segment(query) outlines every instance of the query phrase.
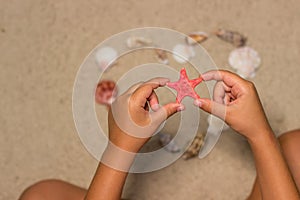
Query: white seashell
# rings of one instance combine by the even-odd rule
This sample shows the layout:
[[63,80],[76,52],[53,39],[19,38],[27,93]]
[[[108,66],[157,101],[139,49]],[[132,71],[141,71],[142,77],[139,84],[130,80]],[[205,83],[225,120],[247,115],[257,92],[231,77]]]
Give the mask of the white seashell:
[[155,49],[156,56],[159,62],[163,64],[168,64],[169,62],[167,54],[165,50],[159,49]]
[[204,32],[193,32],[189,34],[188,35],[186,38],[186,40],[187,44],[191,45],[195,45],[195,44],[203,42],[208,38],[208,34]]
[[178,44],[173,48],[173,57],[176,61],[180,63],[184,63],[188,62],[191,58],[195,56],[195,52],[193,47],[188,45]]
[[117,51],[111,47],[102,47],[104,48],[97,49],[95,53],[95,56],[96,62],[102,70],[106,70],[105,69],[110,66],[108,65],[111,64],[111,66],[116,59],[118,55]]
[[176,153],[180,151],[181,150],[178,146],[174,141],[173,139],[172,141],[172,136],[169,134],[163,133],[159,133],[159,140],[162,147],[167,151],[172,153]]
[[244,78],[253,78],[255,75],[255,71],[259,66],[261,62],[261,59],[258,54],[255,50],[249,47],[240,47],[242,48],[238,48],[232,51],[229,56],[229,64],[230,64],[232,68],[234,68],[239,75]]
[[126,41],[127,47],[130,48],[136,48],[144,46],[148,46],[148,45],[152,44],[152,41],[149,39],[143,37],[131,36],[133,37],[129,37]]

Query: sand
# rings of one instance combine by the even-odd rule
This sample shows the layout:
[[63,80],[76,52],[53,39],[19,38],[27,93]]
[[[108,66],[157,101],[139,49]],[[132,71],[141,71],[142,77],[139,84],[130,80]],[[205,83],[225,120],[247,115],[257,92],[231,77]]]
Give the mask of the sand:
[[[216,0],[208,1],[181,1],[177,0],[153,1],[99,1],[95,0],[87,1],[35,1],[31,0],[17,1],[7,1],[1,0],[0,5],[0,91],[1,99],[0,132],[1,136],[0,145],[0,199],[16,199],[27,186],[41,179],[56,178],[68,181],[83,187],[87,187],[97,166],[97,161],[90,156],[81,143],[76,132],[72,116],[72,89],[77,71],[85,56],[100,42],[113,34],[132,28],[148,26],[166,27],[186,33],[197,30],[210,32],[220,27],[240,31],[248,36],[250,46],[256,49],[262,57],[262,64],[254,80],[273,129],[278,133],[299,127],[299,100],[300,44],[300,2],[295,0],[287,2],[283,0],[227,1]],[[245,140],[231,130],[223,134],[219,143],[210,155],[203,160],[195,159],[189,161],[179,160],[167,168],[156,172],[140,175],[131,175],[125,189],[125,196],[132,199],[244,199],[250,191],[255,175],[255,169],[250,150]],[[216,39],[205,41],[204,46],[220,68],[230,69],[227,62],[229,52],[233,49],[231,45]]]

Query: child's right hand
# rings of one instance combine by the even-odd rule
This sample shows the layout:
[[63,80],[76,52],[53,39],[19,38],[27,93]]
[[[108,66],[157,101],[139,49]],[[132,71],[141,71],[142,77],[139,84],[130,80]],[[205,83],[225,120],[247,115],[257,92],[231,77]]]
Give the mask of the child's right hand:
[[221,71],[214,70],[204,73],[202,76],[203,80],[207,81],[214,80],[218,81],[215,86],[213,100],[207,99],[203,99],[195,100],[195,104],[205,111],[213,114],[222,119],[235,130],[246,137],[246,138],[251,140],[257,138],[258,134],[264,131],[270,131],[271,129],[268,122],[255,87],[253,83],[243,79],[237,75],[228,71],[220,70]]

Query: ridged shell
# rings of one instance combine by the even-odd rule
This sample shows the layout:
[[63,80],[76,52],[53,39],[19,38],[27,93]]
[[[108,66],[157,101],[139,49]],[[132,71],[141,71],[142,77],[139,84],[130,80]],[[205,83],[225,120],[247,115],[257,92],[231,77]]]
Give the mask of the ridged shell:
[[232,51],[229,56],[229,64],[230,64],[232,68],[234,68],[239,75],[244,78],[253,78],[255,75],[255,71],[259,66],[261,62],[261,59],[258,54],[255,50],[249,47],[240,47],[242,48],[238,48]]
[[95,99],[98,104],[107,105],[105,106],[110,106],[115,99],[117,95],[118,91],[117,90],[116,84],[114,81],[110,80],[103,80],[99,82],[97,86],[95,95]]
[[183,63],[181,64],[188,62],[191,58],[195,56],[195,52],[193,47],[188,45],[178,44],[173,48],[173,58],[179,63]]
[[118,55],[117,51],[111,47],[102,47],[104,48],[97,49],[95,53],[95,59],[98,66],[103,70],[104,70],[110,66],[107,65],[111,64],[111,66],[116,59]]

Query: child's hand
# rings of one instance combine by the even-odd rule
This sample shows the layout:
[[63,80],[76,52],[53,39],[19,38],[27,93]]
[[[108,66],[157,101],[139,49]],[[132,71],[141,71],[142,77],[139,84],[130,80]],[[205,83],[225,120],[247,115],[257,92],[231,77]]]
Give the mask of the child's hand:
[[210,71],[202,75],[202,77],[205,81],[214,80],[218,81],[215,86],[213,98],[213,101],[206,99],[200,99],[195,101],[195,104],[204,110],[217,116],[226,121],[232,128],[248,138],[249,139],[254,139],[257,135],[255,134],[261,133],[261,131],[269,130],[271,129],[267,120],[262,106],[258,96],[257,92],[253,83],[245,80],[240,77],[239,76],[228,71],[221,71]]
[[[156,78],[144,83],[140,83],[133,86],[120,96],[114,101],[109,112],[109,138],[112,143],[124,150],[132,152],[138,152],[140,149],[148,140],[158,128],[161,123],[176,112],[184,109],[183,105],[175,103],[170,103],[160,107],[158,103],[158,99],[154,89],[165,85],[169,80],[165,78]],[[154,112],[149,112],[149,105],[152,110]]]

